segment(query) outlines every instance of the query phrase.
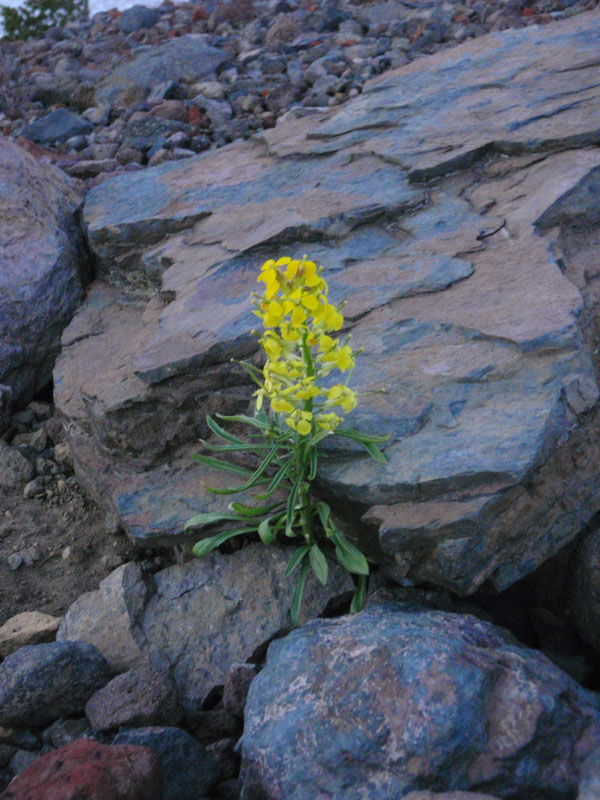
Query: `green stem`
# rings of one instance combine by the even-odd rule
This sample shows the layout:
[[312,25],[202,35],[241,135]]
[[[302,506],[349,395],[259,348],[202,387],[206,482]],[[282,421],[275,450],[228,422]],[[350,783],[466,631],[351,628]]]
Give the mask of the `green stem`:
[[310,497],[310,485],[308,482],[304,482],[300,489],[301,508],[302,508],[301,514],[303,533],[307,544],[314,544],[314,538],[312,526],[312,511]]

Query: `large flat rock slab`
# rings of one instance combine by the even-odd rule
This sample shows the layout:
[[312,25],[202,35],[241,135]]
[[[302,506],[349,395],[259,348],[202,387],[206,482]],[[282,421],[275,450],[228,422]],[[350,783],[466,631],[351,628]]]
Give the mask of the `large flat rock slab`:
[[142,543],[178,539],[190,513],[215,508],[216,499],[202,488],[203,472],[188,461],[196,439],[206,434],[204,414],[248,407],[252,388],[231,358],[251,357],[256,349],[251,299],[260,265],[266,257],[309,254],[325,266],[332,300],[347,299],[346,322],[359,354],[352,381],[357,391],[368,391],[348,421],[369,432],[388,433],[387,466],[376,465],[347,443],[329,442],[319,479],[320,490],[348,511],[358,536],[378,534],[380,553],[393,577],[432,581],[466,595],[487,581],[501,589],[528,573],[572,538],[595,512],[600,463],[594,452],[598,390],[594,332],[593,240],[597,237],[600,152],[595,148],[600,90],[593,82],[594,44],[600,34],[600,14],[593,12],[550,27],[494,34],[414,63],[373,81],[346,107],[288,120],[253,141],[106,181],[89,193],[84,213],[101,278],[63,338],[63,352],[55,372],[56,400],[67,423],[79,473],[93,475],[93,488],[116,510],[129,534]]
[[86,275],[83,235],[79,223],[79,214],[83,201],[83,194],[70,179],[54,167],[37,162],[31,155],[9,140],[0,135],[0,384],[10,387],[14,402],[26,402],[51,379],[53,364],[59,349],[61,333],[84,296],[83,285]]

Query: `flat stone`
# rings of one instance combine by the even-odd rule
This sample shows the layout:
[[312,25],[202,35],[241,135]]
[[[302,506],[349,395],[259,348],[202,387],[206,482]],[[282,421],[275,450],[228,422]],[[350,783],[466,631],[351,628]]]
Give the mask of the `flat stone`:
[[26,611],[13,616],[0,627],[0,656],[5,657],[24,646],[53,641],[62,619],[37,611]]
[[82,232],[75,223],[83,195],[64,174],[50,166],[39,162],[7,138],[3,136],[0,140],[0,324],[0,383],[10,388],[13,402],[27,403],[36,392],[50,381],[54,361],[58,352],[62,330],[69,321],[84,295],[82,283],[87,279],[87,264],[84,256]]
[[582,760],[596,747],[600,730],[600,706],[594,693],[584,690],[538,652],[520,647],[502,630],[471,616],[426,610],[410,604],[376,603],[360,614],[312,622],[270,645],[266,665],[251,685],[246,706],[241,769],[242,800],[286,798],[300,800],[308,796],[306,787],[334,800],[353,800],[364,797],[365,786],[373,800],[401,797],[435,779],[437,788],[477,792],[481,786],[498,797],[535,795],[541,797],[576,792]]
[[144,99],[154,85],[168,80],[192,82],[213,76],[214,72],[228,58],[222,49],[209,46],[200,35],[191,34],[170,40],[160,45],[148,48],[140,48],[128,59],[112,70],[109,75],[97,84],[95,94],[97,105],[128,105]]

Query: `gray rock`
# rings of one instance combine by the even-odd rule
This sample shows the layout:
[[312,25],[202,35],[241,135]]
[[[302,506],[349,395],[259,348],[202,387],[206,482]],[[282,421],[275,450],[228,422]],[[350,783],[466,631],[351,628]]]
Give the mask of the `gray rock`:
[[541,654],[518,646],[502,630],[468,615],[426,611],[415,606],[387,603],[373,606],[359,614],[335,619],[314,621],[270,645],[266,666],[252,683],[248,697],[242,743],[242,798],[303,800],[318,793],[336,800],[356,800],[369,788],[369,798],[391,800],[434,780],[438,788],[478,791],[479,786],[498,796],[565,797],[576,790],[581,761],[596,747],[600,736],[600,703],[595,695],[582,689]]
[[596,653],[600,653],[600,532],[596,527],[581,539],[569,563],[568,575],[565,585],[568,606],[571,620],[584,641],[593,647]]
[[145,640],[140,626],[144,607],[152,591],[151,583],[143,580],[141,569],[137,564],[129,563],[118,568],[102,581],[98,590],[80,596],[68,610],[57,634],[57,641],[84,641],[95,645],[115,672],[124,672],[140,661]]
[[135,5],[123,10],[119,19],[119,27],[122,32],[129,33],[144,29],[151,28],[160,20],[161,14],[155,9],[147,7],[143,5]]
[[224,51],[206,44],[202,37],[194,35],[186,35],[149,49],[141,49],[113,70],[107,77],[100,81],[96,89],[96,100],[99,104],[128,105],[145,98],[153,86],[164,81],[180,81],[193,82],[212,75],[219,66],[226,61],[227,57]]
[[4,440],[0,439],[0,487],[13,489],[21,486],[32,478],[35,472],[33,465],[15,448],[8,445]]
[[55,357],[59,349],[61,332],[72,316],[83,295],[82,282],[87,279],[87,264],[84,254],[82,233],[77,221],[82,195],[64,174],[47,165],[40,163],[4,136],[0,142],[0,246],[0,383],[10,388],[14,402],[26,402],[50,380]]
[[138,667],[116,677],[91,697],[86,704],[85,712],[93,729],[102,731],[124,727],[138,727],[162,725],[175,726],[180,722],[183,714],[175,687],[167,674],[158,672],[150,664],[142,664]]
[[146,727],[119,732],[113,741],[112,745],[129,744],[147,747],[155,753],[159,762],[163,778],[163,800],[197,800],[199,794],[210,791],[218,779],[219,769],[216,763],[206,751],[194,738],[184,731],[175,727]]
[[89,133],[93,128],[90,122],[75,114],[64,109],[57,109],[22,128],[22,135],[33,141],[45,144],[49,144],[65,142],[72,137]]
[[25,750],[17,750],[12,757],[9,764],[10,771],[15,775],[19,774],[39,758],[40,753],[32,752]]
[[84,642],[55,642],[46,644],[29,645],[6,657],[0,666],[0,725],[4,727],[36,727],[48,724],[59,717],[80,713],[91,695],[110,680],[111,672],[106,660],[95,647]]
[[[148,603],[144,616],[143,627],[151,658],[165,668],[169,668],[177,685],[185,713],[192,717],[201,710],[203,702],[215,685],[224,683],[232,664],[243,658],[249,658],[257,648],[290,624],[290,606],[295,580],[294,576],[285,579],[283,574],[289,558],[289,551],[279,547],[266,547],[258,542],[228,556],[215,552],[205,558],[180,566],[169,567],[155,575],[157,591]],[[339,568],[331,568],[328,585],[324,588],[311,574],[306,586],[302,620],[310,619],[323,611],[331,598],[351,590],[352,584],[349,575]]]

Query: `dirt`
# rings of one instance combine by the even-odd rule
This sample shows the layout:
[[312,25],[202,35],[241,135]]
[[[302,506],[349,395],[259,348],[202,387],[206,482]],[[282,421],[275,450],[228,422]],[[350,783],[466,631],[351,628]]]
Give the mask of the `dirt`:
[[[101,580],[123,562],[142,559],[126,536],[108,529],[104,512],[76,487],[66,487],[62,493],[51,498],[24,498],[22,488],[11,491],[0,490],[0,625],[12,616],[22,611],[37,610],[62,617],[71,603],[83,593],[96,589]],[[20,553],[25,560],[15,569],[15,563]],[[8,565],[11,555],[12,568]]]

